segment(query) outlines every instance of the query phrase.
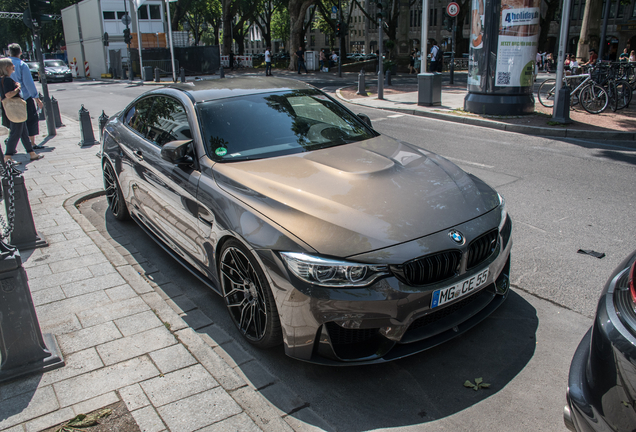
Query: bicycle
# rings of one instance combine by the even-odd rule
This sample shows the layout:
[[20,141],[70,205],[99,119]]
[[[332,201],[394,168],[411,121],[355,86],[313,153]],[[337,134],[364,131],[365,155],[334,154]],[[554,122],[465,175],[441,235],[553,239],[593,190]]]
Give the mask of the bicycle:
[[591,71],[592,78],[597,84],[602,86],[608,94],[609,100],[609,107],[613,112],[628,107],[632,97],[632,88],[629,82],[625,77],[627,75],[624,67],[619,63],[599,63],[598,66]]
[[[568,86],[568,81],[583,79],[570,94],[570,107],[574,106],[580,102],[583,108],[589,113],[596,114],[603,112],[607,107],[609,103],[609,96],[603,87],[595,83],[590,74],[581,74],[579,75],[571,75],[563,77],[563,84]],[[556,95],[556,79],[546,79],[539,87],[537,94],[540,103],[544,106],[550,108],[554,106],[554,102]]]

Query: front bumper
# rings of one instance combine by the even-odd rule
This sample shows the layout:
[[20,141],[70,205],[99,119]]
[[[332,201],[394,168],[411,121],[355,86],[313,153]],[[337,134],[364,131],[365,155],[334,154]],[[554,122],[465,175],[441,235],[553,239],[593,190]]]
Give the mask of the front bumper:
[[636,338],[624,325],[619,316],[615,301],[616,285],[626,271],[617,271],[607,284],[599,301],[596,316],[593,324],[581,341],[573,357],[570,368],[566,397],[568,402],[564,409],[564,422],[567,428],[574,432],[624,431],[631,432],[636,429],[636,364]]
[[[395,277],[382,279],[367,287],[339,289],[302,285],[297,280],[291,282],[282,262],[276,256],[260,256],[261,261],[268,270],[282,325],[286,354],[294,358],[314,363],[337,365],[369,364],[390,361],[420,352],[438,345],[465,332],[486,318],[504,302],[508,295],[509,285],[511,240],[509,234],[505,240],[500,239],[497,250],[485,262],[451,280],[421,287],[406,286]],[[433,309],[431,303],[433,292],[478,273],[489,267],[488,281],[475,292]]]

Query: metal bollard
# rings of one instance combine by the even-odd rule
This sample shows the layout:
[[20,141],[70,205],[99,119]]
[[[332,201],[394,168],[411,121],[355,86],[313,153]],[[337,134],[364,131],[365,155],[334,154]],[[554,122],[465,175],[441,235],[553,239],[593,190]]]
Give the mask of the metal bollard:
[[225,77],[224,70],[223,66],[221,64],[219,71],[219,76],[220,78],[224,78]]
[[53,97],[52,96],[51,101],[53,109],[53,115],[55,123],[55,128],[59,128],[63,126],[60,113],[58,101]]
[[18,251],[5,243],[0,241],[0,335],[0,356],[2,360],[0,364],[0,384],[24,375],[49,371],[65,365],[61,352],[53,334],[42,334],[28,284],[26,273],[22,265],[21,257]]
[[365,72],[362,68],[358,77],[358,90],[357,94],[360,95],[367,96],[366,90],[365,79]]
[[180,79],[181,83],[185,83],[186,81],[185,74],[185,70],[182,66],[180,69]]
[[391,71],[389,70],[388,69],[385,73],[385,86],[391,86]]
[[154,70],[154,81],[156,82],[160,82],[160,71],[158,67],[157,66]]
[[99,144],[95,139],[92,127],[89,111],[84,108],[84,104],[79,111],[79,116],[80,128],[82,140],[78,144],[80,147],[92,145]]
[[16,170],[10,182],[4,175],[2,181],[2,187],[6,213],[8,215],[14,211],[14,220],[20,223],[15,223],[9,238],[10,243],[18,249],[23,250],[49,246],[43,235],[36,231],[27,191],[24,180],[20,172]]
[[107,116],[103,109],[102,114],[99,118],[99,123],[100,137],[100,141],[102,140],[103,136],[103,131],[105,126],[109,120],[109,116]]

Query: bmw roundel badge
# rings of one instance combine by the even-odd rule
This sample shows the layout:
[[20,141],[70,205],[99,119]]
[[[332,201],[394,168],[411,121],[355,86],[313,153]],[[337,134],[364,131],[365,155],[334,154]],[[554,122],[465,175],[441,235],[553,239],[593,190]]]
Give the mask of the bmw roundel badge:
[[450,238],[455,242],[460,245],[464,243],[464,237],[459,231],[455,230],[450,230],[449,233]]

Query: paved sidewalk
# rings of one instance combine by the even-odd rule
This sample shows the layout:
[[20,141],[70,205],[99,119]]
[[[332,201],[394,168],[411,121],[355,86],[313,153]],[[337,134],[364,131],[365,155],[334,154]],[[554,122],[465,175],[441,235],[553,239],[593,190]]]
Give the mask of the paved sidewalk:
[[0,432],[36,432],[69,420],[79,414],[86,413],[123,401],[141,430],[150,432],[231,431],[297,431],[315,429],[275,407],[250,383],[233,360],[207,333],[215,333],[212,322],[193,306],[166,294],[160,285],[160,271],[143,269],[129,252],[125,253],[116,241],[108,240],[77,210],[80,202],[103,192],[98,146],[79,148],[79,124],[71,118],[63,118],[66,126],[57,130],[58,135],[47,141],[43,159],[33,162],[22,152],[14,158],[20,161],[37,230],[45,237],[50,246],[21,253],[42,332],[55,334],[67,366],[42,374],[29,375],[0,385]]

